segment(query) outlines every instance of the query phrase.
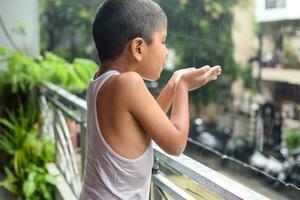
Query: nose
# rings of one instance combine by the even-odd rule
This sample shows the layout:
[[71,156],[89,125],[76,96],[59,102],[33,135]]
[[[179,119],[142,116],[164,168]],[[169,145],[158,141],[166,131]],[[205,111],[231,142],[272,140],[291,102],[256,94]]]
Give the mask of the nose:
[[165,50],[166,57],[167,59],[169,52],[169,50],[166,46],[166,52]]

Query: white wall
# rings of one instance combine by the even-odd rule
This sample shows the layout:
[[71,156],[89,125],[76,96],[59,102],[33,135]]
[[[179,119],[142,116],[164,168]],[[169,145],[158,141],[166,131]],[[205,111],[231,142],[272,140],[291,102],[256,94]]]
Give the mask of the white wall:
[[246,66],[248,63],[250,58],[251,58],[256,55],[257,50],[259,45],[258,43],[258,39],[256,36],[254,29],[254,5],[253,1],[244,1],[235,6],[234,5],[233,12],[234,16],[232,32],[232,37],[234,44],[234,60],[239,64],[242,66]]
[[255,12],[256,20],[259,22],[268,22],[284,20],[291,20],[300,19],[300,0],[286,0],[286,6],[283,8],[266,9],[266,0],[256,0]]
[[[40,41],[39,34],[39,13],[38,0],[0,0],[0,16],[9,34],[16,45],[22,52],[34,57],[38,56],[40,52],[39,39]],[[0,45],[5,46],[13,50],[13,48],[9,41],[5,35],[0,25]],[[20,29],[24,29],[24,34],[20,34]]]

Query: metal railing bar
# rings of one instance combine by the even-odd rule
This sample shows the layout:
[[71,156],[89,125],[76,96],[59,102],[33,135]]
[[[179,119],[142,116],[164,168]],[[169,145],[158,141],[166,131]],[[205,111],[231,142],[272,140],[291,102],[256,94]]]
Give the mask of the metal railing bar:
[[69,117],[74,120],[74,121],[79,123],[83,121],[82,120],[81,116],[78,111],[78,110],[73,111],[75,110],[70,109],[58,100],[55,98],[48,96],[50,97],[47,97],[49,100],[51,102],[57,107],[61,110]]
[[60,122],[62,127],[61,127],[63,131],[62,132],[63,136],[65,139],[66,144],[68,152],[69,155],[70,153],[70,165],[72,166],[73,170],[72,177],[73,175],[75,180],[74,183],[76,187],[75,190],[76,191],[80,190],[81,187],[79,183],[80,183],[80,179],[79,178],[80,176],[76,161],[72,143],[71,140],[71,136],[68,128],[64,117],[61,111],[57,109],[57,113],[59,121]]
[[183,155],[183,154],[177,157],[175,156],[171,156],[167,154],[156,145],[155,146],[154,153],[155,157],[157,157],[159,161],[172,168],[174,168],[182,174],[192,179],[198,183],[202,185],[211,191],[215,192],[216,194],[225,198],[226,199],[233,199],[231,200],[238,199],[264,200],[269,199],[244,186],[215,171],[192,159],[187,156]]
[[74,171],[74,167],[72,161],[72,156],[68,150],[68,147],[66,139],[64,137],[63,130],[61,126],[61,125],[57,124],[59,123],[57,121],[56,127],[60,140],[62,147],[62,152],[65,157],[66,165],[67,169],[69,169],[65,172],[68,174],[68,181],[72,186],[72,188],[75,194],[76,194],[76,190],[78,194],[78,188],[80,188],[79,183],[78,184],[79,179],[77,179],[76,172]]
[[86,101],[72,94],[58,86],[54,85],[56,84],[49,83],[45,83],[44,85],[50,92],[56,94],[54,95],[59,96],[63,98],[63,99],[67,101],[72,105],[78,108],[84,112],[88,111],[87,110],[87,108]]

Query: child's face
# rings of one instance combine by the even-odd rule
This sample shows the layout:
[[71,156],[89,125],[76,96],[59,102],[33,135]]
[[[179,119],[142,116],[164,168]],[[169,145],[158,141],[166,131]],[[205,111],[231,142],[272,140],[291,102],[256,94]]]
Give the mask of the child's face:
[[143,69],[141,73],[142,77],[149,80],[158,80],[162,71],[165,66],[168,52],[168,50],[165,43],[166,42],[167,32],[167,27],[162,27],[158,32],[154,33],[153,37],[152,42],[149,46],[147,44],[147,49],[146,53],[143,58]]

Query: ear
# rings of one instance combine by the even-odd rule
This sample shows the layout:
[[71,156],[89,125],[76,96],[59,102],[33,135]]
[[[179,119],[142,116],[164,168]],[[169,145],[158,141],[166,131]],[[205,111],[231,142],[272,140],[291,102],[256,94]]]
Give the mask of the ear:
[[142,38],[138,37],[137,37],[133,39],[130,46],[130,50],[135,60],[139,62],[142,61],[143,56],[145,53],[145,49],[146,51],[145,47],[146,43]]

